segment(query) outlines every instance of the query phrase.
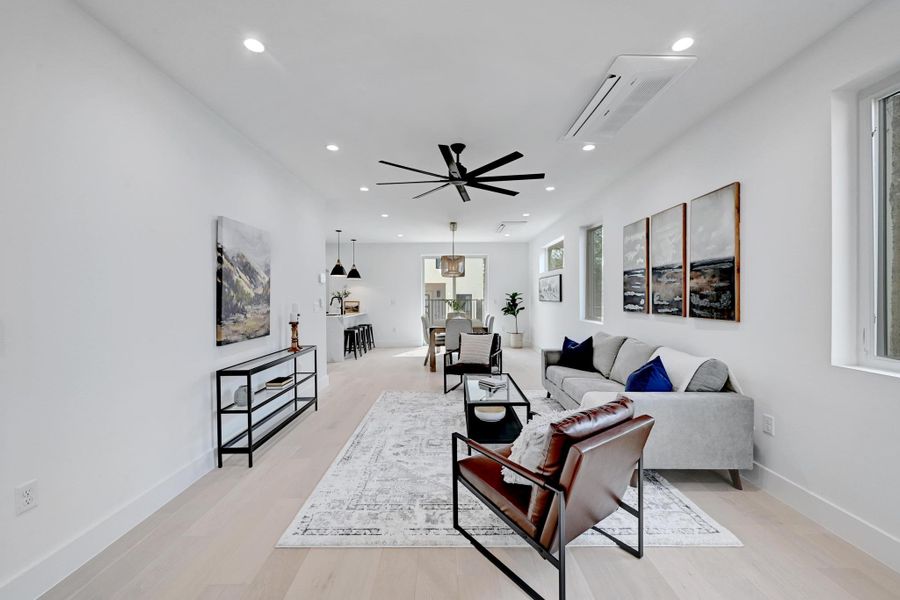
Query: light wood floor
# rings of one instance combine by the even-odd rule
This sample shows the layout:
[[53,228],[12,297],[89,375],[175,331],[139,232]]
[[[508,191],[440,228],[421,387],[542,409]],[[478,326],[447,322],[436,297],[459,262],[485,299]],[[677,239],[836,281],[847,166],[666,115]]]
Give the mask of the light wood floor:
[[[223,469],[214,470],[45,595],[46,599],[197,599],[212,600],[301,598],[306,599],[518,599],[526,597],[472,548],[375,549],[275,549],[275,543],[376,398],[386,389],[440,391],[442,373],[430,373],[422,365],[424,350],[379,349],[359,360],[330,366],[331,387],[321,396],[319,412],[305,415],[257,454],[254,469],[246,469],[245,457],[231,457]],[[613,548],[575,548],[568,554],[570,599],[680,598],[889,599],[900,599],[900,576],[763,492],[751,488],[736,492],[721,473],[668,472],[664,473],[677,487],[742,540],[744,548],[649,548],[641,561]],[[503,557],[549,598],[555,598],[555,570],[526,548],[504,550]],[[504,350],[504,367],[515,376],[523,389],[540,389],[538,353],[529,350]]]

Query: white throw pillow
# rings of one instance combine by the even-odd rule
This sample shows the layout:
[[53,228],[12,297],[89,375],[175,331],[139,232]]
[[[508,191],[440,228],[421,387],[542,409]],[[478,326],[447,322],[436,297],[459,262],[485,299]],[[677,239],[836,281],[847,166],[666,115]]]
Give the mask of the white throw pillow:
[[474,334],[462,333],[460,337],[459,363],[488,365],[490,361],[490,354],[494,336],[487,334]]
[[[536,416],[523,427],[519,435],[512,445],[509,460],[531,471],[535,471],[545,461],[550,439],[550,428],[551,424],[565,419],[572,415],[584,411],[581,408]],[[502,471],[503,480],[508,484],[533,485],[530,481],[504,467]]]

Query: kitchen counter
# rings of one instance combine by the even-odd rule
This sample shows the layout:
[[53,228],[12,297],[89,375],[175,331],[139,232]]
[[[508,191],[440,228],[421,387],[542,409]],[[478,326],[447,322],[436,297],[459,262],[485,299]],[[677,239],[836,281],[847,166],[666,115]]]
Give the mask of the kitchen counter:
[[362,323],[366,320],[367,313],[361,312],[359,313],[350,313],[342,315],[336,313],[330,314],[326,314],[326,345],[327,361],[330,363],[344,361],[344,330],[346,327]]

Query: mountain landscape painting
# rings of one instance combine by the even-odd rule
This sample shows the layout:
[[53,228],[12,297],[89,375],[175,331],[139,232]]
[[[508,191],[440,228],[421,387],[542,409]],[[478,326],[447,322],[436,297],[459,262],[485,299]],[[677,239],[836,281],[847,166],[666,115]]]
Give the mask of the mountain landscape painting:
[[690,290],[689,313],[691,317],[736,321],[740,321],[740,303],[739,242],[740,188],[739,183],[734,183],[691,201],[690,243],[691,247],[690,266]]
[[625,312],[632,312],[647,313],[650,305],[647,301],[648,279],[647,274],[648,252],[649,219],[645,218],[623,227],[623,308]]
[[682,203],[651,217],[650,232],[651,244],[652,310],[653,314],[664,314],[684,317],[684,294],[685,256],[686,252],[685,239],[686,204]]
[[216,344],[220,346],[265,336],[270,334],[270,287],[271,247],[268,233],[240,222],[220,216],[217,222],[217,315]]

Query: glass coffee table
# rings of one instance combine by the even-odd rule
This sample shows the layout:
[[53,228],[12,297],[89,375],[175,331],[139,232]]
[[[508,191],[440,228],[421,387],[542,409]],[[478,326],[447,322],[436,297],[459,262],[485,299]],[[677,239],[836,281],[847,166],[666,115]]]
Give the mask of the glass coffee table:
[[[512,377],[506,373],[491,375],[484,374],[478,375],[472,374],[463,376],[464,402],[467,437],[477,442],[485,444],[511,444],[518,436],[523,426],[532,417],[531,404]],[[482,380],[501,384],[497,389],[484,389],[481,384]]]

